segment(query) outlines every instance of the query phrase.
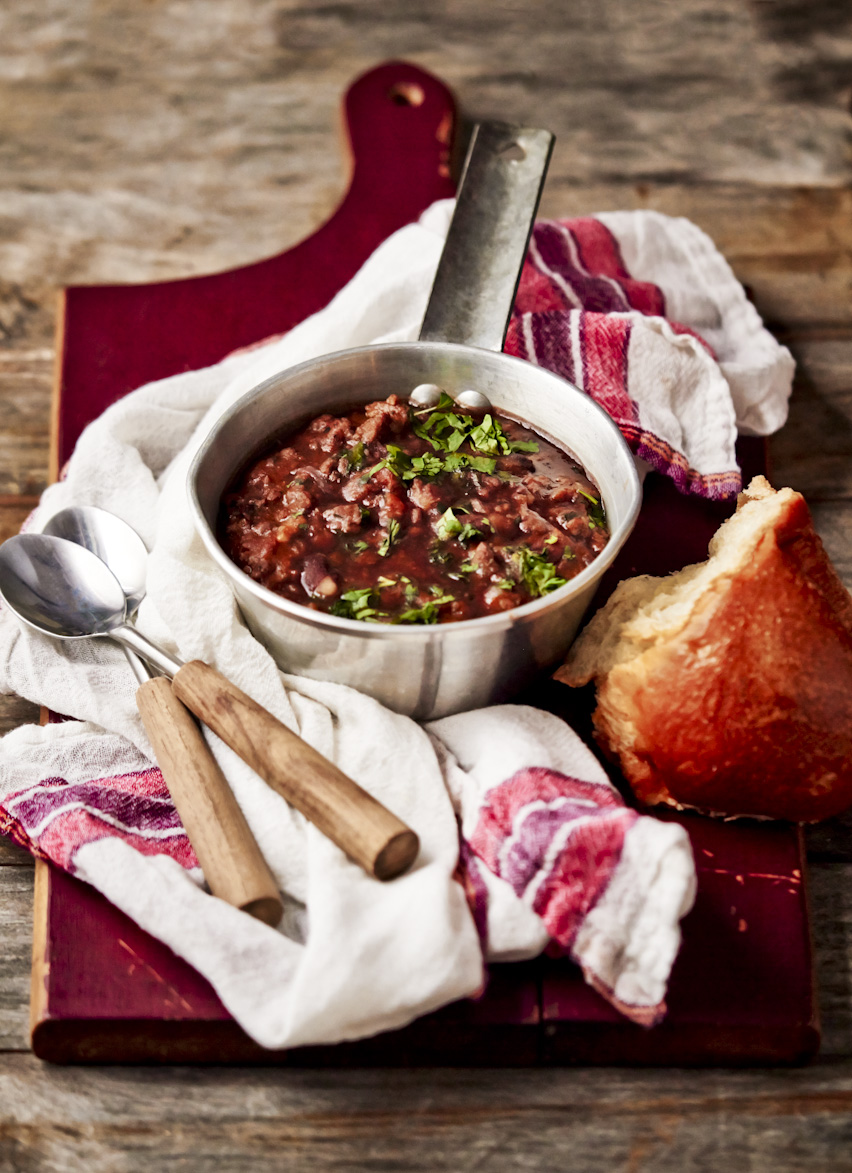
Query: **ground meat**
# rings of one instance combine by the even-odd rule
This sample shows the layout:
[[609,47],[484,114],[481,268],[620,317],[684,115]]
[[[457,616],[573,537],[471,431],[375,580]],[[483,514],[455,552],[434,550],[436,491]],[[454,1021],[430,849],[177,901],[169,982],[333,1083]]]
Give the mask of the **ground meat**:
[[408,493],[410,500],[416,505],[427,512],[441,502],[441,492],[436,484],[425,482],[416,477],[409,488]]
[[[555,589],[580,572],[603,549],[608,537],[599,491],[569,456],[516,422],[497,416],[473,416],[450,403],[416,411],[393,396],[338,416],[323,413],[245,470],[222,500],[219,538],[230,557],[256,580],[290,600],[349,618],[392,623],[452,622],[509,610]],[[476,449],[473,429],[487,432],[488,444]]]
[[[290,484],[279,494],[284,507],[294,513],[305,512],[312,504],[312,499],[310,494],[300,482],[296,481]],[[275,496],[268,496],[267,500],[274,500]]]
[[489,580],[500,573],[500,569],[495,554],[488,543],[483,541],[478,543],[471,552],[470,561],[473,565],[476,574]]
[[357,503],[333,506],[323,511],[322,515],[329,530],[333,533],[352,533],[361,528],[362,521],[361,508]]
[[341,495],[345,501],[355,502],[363,500],[370,491],[370,487],[369,482],[362,477],[360,473],[356,474],[348,478],[342,486],[341,491]]
[[534,468],[534,462],[527,456],[517,454],[513,454],[503,458],[501,465],[501,470],[517,475],[521,475],[532,472]]
[[387,400],[374,402],[367,404],[364,410],[366,418],[379,418],[383,424],[388,426],[393,433],[399,434],[406,428],[409,422],[409,409],[407,404],[399,400],[398,396],[391,396]]
[[533,546],[537,548],[546,541],[557,542],[561,536],[560,531],[540,514],[536,512],[526,505],[522,505],[519,510],[518,517],[518,525],[522,532],[534,539]]
[[312,421],[308,428],[310,434],[317,437],[318,446],[323,452],[330,453],[335,452],[344,447],[348,446],[347,443],[352,434],[352,428],[348,419],[335,417],[325,414]]

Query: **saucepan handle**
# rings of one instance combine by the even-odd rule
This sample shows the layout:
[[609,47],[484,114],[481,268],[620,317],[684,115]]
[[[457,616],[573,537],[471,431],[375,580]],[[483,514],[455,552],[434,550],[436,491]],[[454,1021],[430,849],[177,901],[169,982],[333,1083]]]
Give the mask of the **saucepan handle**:
[[406,870],[415,859],[419,848],[418,836],[391,812],[334,765],[209,665],[197,660],[187,663],[175,673],[172,683],[173,693],[274,789],[366,871],[380,880],[390,879]]
[[420,341],[455,342],[501,351],[555,138],[546,130],[492,122],[475,125],[451,223],[420,333]]

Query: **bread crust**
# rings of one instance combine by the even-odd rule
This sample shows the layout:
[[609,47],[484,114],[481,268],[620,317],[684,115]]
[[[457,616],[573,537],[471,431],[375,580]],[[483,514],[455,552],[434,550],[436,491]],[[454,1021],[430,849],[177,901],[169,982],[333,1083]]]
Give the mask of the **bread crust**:
[[622,583],[577,642],[556,678],[577,686],[594,678],[597,684],[596,737],[616,758],[639,800],[648,804],[664,803],[728,816],[749,815],[809,822],[832,816],[852,804],[852,600],[829,563],[802,496],[787,489],[776,494],[763,478],[757,478],[742,497],[738,511],[715,536],[709,561],[663,580],[647,578]]

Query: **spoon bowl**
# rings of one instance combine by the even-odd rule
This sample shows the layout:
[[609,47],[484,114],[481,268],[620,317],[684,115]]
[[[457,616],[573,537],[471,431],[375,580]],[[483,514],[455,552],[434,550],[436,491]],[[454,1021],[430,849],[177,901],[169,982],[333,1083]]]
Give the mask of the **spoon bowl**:
[[94,506],[73,506],[64,509],[50,518],[42,528],[42,533],[68,540],[92,552],[108,566],[123,588],[127,601],[127,614],[132,616],[145,596],[148,554],[144,543],[132,526],[114,514]]
[[11,538],[0,546],[0,597],[28,626],[58,639],[78,639],[111,635],[124,626],[126,615],[125,593],[117,578],[103,562],[88,550],[66,539],[33,534],[22,534]]

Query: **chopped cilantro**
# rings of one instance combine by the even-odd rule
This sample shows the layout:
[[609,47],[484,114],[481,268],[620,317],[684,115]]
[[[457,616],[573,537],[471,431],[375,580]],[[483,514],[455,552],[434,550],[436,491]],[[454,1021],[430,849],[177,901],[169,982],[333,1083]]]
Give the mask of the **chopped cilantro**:
[[358,554],[362,553],[369,548],[367,542],[361,539],[359,539],[351,543],[349,547],[352,553]]
[[458,452],[448,453],[443,463],[445,471],[452,472],[470,468],[488,474],[493,474],[496,466],[496,460],[488,457],[478,456]]
[[534,598],[540,597],[553,591],[566,584],[567,580],[557,575],[555,566],[545,557],[537,554],[525,547],[519,547],[511,552],[511,556],[517,563],[524,583],[530,595]]
[[[475,451],[490,454],[495,457],[516,452],[538,452],[538,444],[533,441],[510,442],[500,422],[488,413],[478,423],[475,417],[459,415],[455,409],[456,405],[450,397],[443,393],[439,402],[423,423],[415,418],[413,425],[416,434],[431,444],[433,450],[454,454],[466,440]],[[493,463],[491,468],[478,470],[493,472]]]
[[398,446],[388,444],[387,449],[387,456],[362,475],[361,479],[364,483],[369,480],[379,471],[384,468],[388,468],[395,475],[401,478],[411,465],[411,458]]
[[472,455],[450,450],[444,458],[427,454],[421,457],[414,457],[411,462],[411,469],[402,473],[403,479],[409,480],[416,476],[436,476],[443,472],[453,472],[469,469],[487,473],[493,473],[496,463],[494,459]]
[[421,456],[411,457],[396,445],[387,445],[387,456],[363,473],[361,479],[365,482],[369,480],[381,469],[387,468],[395,475],[406,481],[419,477],[434,477],[443,472],[453,472],[471,468],[484,473],[493,473],[496,466],[496,459],[449,450],[444,458],[427,453]]
[[483,535],[481,531],[469,522],[462,523],[456,515],[452,507],[446,510],[437,521],[434,527],[439,540],[446,541],[454,537],[460,542],[465,543]]
[[397,584],[397,580],[386,576],[382,576],[377,579],[376,586],[379,588],[384,588],[393,586]]
[[364,445],[363,441],[358,441],[352,448],[343,454],[347,462],[350,471],[360,469],[363,464],[364,458]]
[[455,404],[451,397],[447,393],[442,391],[437,405],[422,408],[414,414],[424,414],[429,411],[430,415],[438,412],[445,411],[449,408],[453,408]]
[[591,503],[588,509],[589,528],[594,529],[599,528],[606,529],[606,522],[605,509],[601,500],[586,492],[581,489],[579,493]]
[[438,596],[422,605],[421,607],[409,609],[398,616],[395,622],[402,624],[437,624],[439,611],[442,605],[453,601],[454,596],[440,593]]
[[478,451],[497,454],[509,454],[509,444],[502,427],[490,414],[486,414],[479,425],[471,429],[469,436],[471,445]]
[[330,612],[339,617],[349,618],[362,621],[379,621],[386,617],[371,606],[373,591],[371,587],[356,589],[345,592],[331,605]]
[[499,589],[506,591],[513,590],[516,584],[511,579],[504,578],[497,581],[495,584]]
[[388,556],[391,547],[397,538],[400,528],[398,521],[391,519],[388,523],[387,532],[378,549],[379,556]]
[[559,539],[558,534],[552,533],[547,536],[544,540],[544,545],[552,545],[556,543]]
[[493,474],[496,466],[496,460],[491,458],[480,456],[466,456],[465,459],[467,466],[475,470],[488,474]]
[[435,543],[430,549],[429,554],[429,561],[434,564],[447,564],[451,559],[450,552],[443,547],[439,543]]
[[465,543],[477,537],[482,537],[481,531],[469,522],[463,525],[457,536],[458,541]]
[[455,515],[452,508],[448,508],[441,516],[435,524],[434,528],[438,538],[445,541],[459,534],[462,530],[462,524]]
[[440,457],[426,454],[420,456],[416,456],[411,459],[411,468],[403,472],[403,479],[410,480],[418,476],[435,477],[443,471],[443,462]]

